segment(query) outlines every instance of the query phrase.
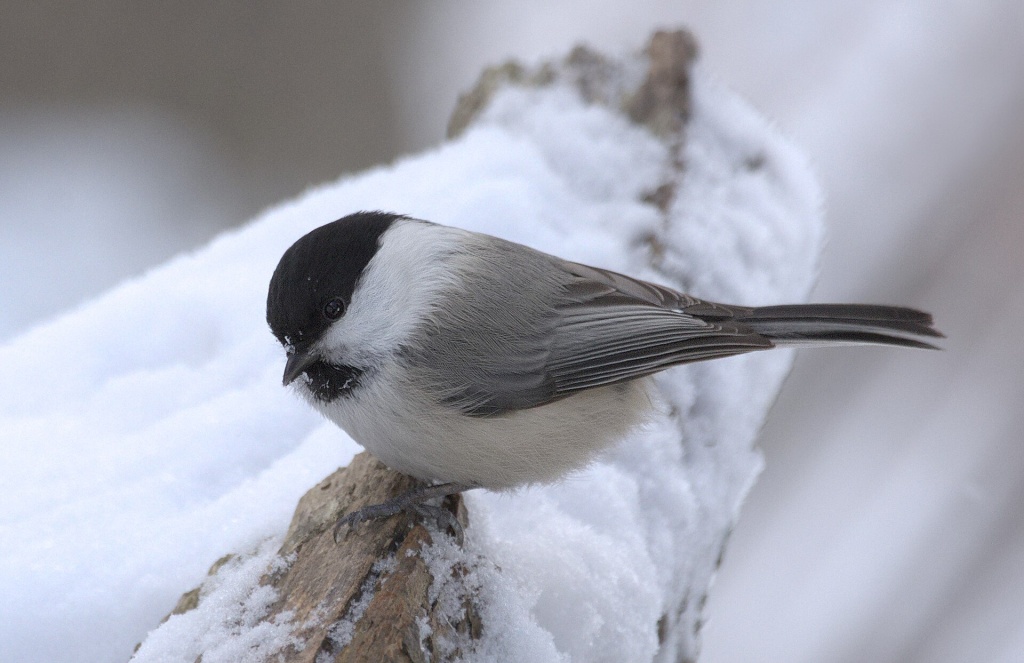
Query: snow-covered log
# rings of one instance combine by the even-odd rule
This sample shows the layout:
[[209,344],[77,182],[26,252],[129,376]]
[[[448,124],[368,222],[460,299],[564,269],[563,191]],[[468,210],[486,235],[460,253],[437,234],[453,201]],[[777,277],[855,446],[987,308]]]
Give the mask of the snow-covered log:
[[[0,608],[0,638],[25,660],[122,660],[141,639],[135,661],[347,660],[357,642],[369,642],[396,660],[642,661],[695,660],[705,598],[743,499],[761,468],[756,434],[790,364],[788,351],[761,353],[672,369],[657,377],[658,415],[590,467],[559,483],[502,494],[472,491],[463,500],[469,518],[464,543],[401,518],[360,528],[335,547],[328,524],[356,492],[366,501],[409,484],[366,458],[350,465],[359,447],[280,386],[283,356],[262,319],[269,275],[284,249],[307,230],[359,209],[383,209],[495,234],[576,260],[657,281],[712,299],[747,305],[800,301],[810,288],[821,237],[819,191],[803,158],[760,117],[693,64],[694,44],[686,32],[656,33],[644,53],[613,58],[579,47],[563,60],[535,66],[508,65],[487,72],[453,115],[450,140],[435,150],[322,187],[270,210],[249,224],[1,347],[0,363],[10,375],[0,399],[0,438],[10,472],[3,495],[14,495],[0,546],[8,574],[0,593],[21,598]],[[160,622],[182,591],[202,581],[164,622]],[[296,500],[309,489],[289,529]],[[204,578],[208,564],[230,553]]]

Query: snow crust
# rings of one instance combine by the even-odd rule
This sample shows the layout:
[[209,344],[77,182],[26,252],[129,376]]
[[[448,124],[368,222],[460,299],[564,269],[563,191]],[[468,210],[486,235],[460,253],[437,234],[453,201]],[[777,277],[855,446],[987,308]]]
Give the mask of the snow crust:
[[[0,643],[5,661],[122,661],[149,634],[137,660],[164,661],[231,660],[231,651],[263,660],[287,642],[286,623],[260,624],[256,617],[271,598],[251,591],[287,526],[296,501],[307,489],[359,451],[359,446],[279,385],[284,356],[263,321],[267,282],[279,257],[295,239],[317,226],[359,209],[384,209],[503,236],[576,260],[681,287],[699,296],[743,305],[802,301],[810,287],[821,240],[820,192],[803,158],[740,100],[697,70],[676,199],[666,215],[643,197],[674,176],[671,149],[609,109],[584,104],[569,87],[503,90],[475,126],[459,139],[420,155],[309,191],[189,255],[183,255],[0,347],[0,597]],[[785,350],[672,369],[658,376],[661,414],[593,465],[557,484],[502,494],[468,493],[471,520],[465,552],[439,546],[425,554],[438,571],[460,560],[473,566],[486,626],[484,639],[471,651],[473,660],[588,661],[674,660],[696,655],[702,604],[738,508],[762,466],[755,435],[791,362]],[[200,608],[156,627],[183,591],[201,583],[211,562],[230,552],[247,553],[207,583]],[[651,254],[650,236],[660,238],[658,255]]]

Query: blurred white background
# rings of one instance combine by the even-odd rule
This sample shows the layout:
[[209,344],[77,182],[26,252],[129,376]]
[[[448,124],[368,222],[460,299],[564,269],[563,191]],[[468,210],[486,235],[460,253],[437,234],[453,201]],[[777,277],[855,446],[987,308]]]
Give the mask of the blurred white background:
[[483,3],[465,0],[418,3],[126,3],[107,0],[76,4],[46,1],[3,3],[0,17],[0,342],[26,329],[307,187],[439,143],[457,94],[470,86],[483,66],[514,57],[528,61],[563,53],[580,40],[607,52],[638,48],[655,27],[688,26],[701,41],[703,65],[773,119],[814,161],[827,194],[830,237],[814,299],[904,303],[932,311],[949,337],[941,354],[858,348],[802,353],[762,435],[768,467],[747,502],[707,608],[703,661],[1024,661],[1024,406],[1024,186],[1024,5],[1017,0],[693,1]]

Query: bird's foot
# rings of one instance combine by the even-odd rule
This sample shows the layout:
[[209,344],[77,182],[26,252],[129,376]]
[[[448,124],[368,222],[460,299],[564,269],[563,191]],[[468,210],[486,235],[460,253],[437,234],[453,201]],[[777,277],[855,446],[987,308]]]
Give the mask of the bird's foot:
[[333,536],[336,543],[343,539],[342,530],[346,532],[363,522],[387,518],[403,511],[412,511],[436,523],[440,531],[450,531],[461,546],[464,539],[464,532],[461,524],[452,512],[441,504],[428,504],[427,501],[460,493],[473,487],[455,483],[446,483],[416,488],[379,504],[370,505],[341,517],[335,525]]

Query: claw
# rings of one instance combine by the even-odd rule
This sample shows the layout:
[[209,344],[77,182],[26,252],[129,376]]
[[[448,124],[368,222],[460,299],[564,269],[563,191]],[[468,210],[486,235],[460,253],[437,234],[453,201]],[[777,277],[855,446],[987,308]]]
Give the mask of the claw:
[[429,520],[431,520],[440,532],[450,532],[460,547],[464,542],[464,529],[462,525],[451,511],[442,505],[437,506],[422,503],[411,506],[411,509],[419,515]]
[[350,529],[363,522],[387,518],[406,510],[411,510],[433,521],[440,531],[451,531],[460,546],[464,540],[464,529],[452,513],[444,507],[424,504],[429,500],[460,493],[473,487],[452,483],[425,486],[412,490],[379,504],[371,505],[345,515],[338,520],[333,531],[333,538],[336,544],[346,537],[338,537],[344,528]]

